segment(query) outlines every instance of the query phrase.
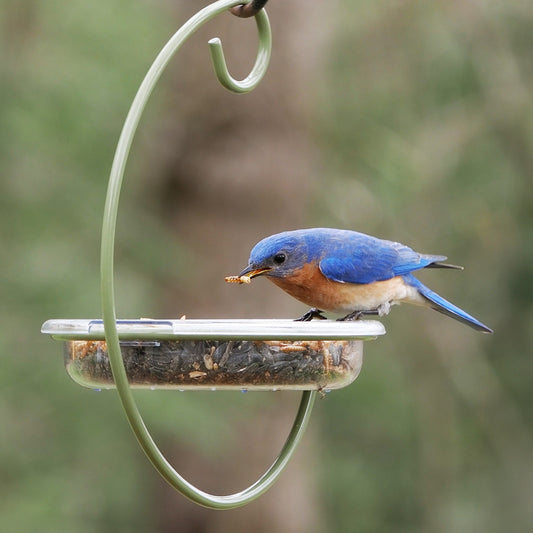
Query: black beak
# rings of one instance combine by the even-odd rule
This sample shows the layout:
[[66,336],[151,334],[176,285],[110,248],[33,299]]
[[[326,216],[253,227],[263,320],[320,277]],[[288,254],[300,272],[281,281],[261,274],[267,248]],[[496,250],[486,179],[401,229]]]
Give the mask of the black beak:
[[244,269],[243,269],[239,275],[239,277],[243,276],[247,276],[248,278],[252,278],[263,274],[273,269],[269,268],[270,267],[264,268],[257,268],[253,265],[249,265]]

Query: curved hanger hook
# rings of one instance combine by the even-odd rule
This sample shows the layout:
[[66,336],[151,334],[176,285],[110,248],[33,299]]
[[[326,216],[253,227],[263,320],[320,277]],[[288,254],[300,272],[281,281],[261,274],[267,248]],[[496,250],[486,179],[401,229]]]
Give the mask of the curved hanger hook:
[[[169,484],[192,501],[212,509],[230,509],[247,504],[267,490],[279,476],[297,447],[310,416],[316,395],[316,391],[304,391],[292,429],[277,459],[258,481],[243,491],[229,495],[213,495],[202,491],[183,478],[168,462],[152,438],[144,422],[131,391],[122,358],[117,327],[114,288],[114,246],[120,194],[128,155],[143,111],[157,81],[172,57],[187,39],[203,24],[219,14],[237,6],[249,4],[252,0],[216,0],[188,20],[171,38],[153,62],[138,90],[129,110],[116,149],[110,174],[103,219],[101,246],[101,283],[102,315],[112,373],[123,408],[140,445],[156,469]],[[253,89],[264,73],[270,54],[270,29],[266,14],[261,10],[255,15],[260,31],[260,53],[251,74],[243,82],[229,83],[240,92]],[[217,61],[218,66],[224,65],[222,54]]]
[[236,93],[245,93],[254,89],[261,80],[266,72],[270,60],[272,41],[271,30],[269,20],[265,10],[261,9],[255,15],[259,38],[258,51],[256,61],[249,75],[244,79],[240,81],[236,80],[230,75],[227,67],[221,42],[219,38],[214,38],[209,41],[210,52],[216,76],[220,83],[229,90]]

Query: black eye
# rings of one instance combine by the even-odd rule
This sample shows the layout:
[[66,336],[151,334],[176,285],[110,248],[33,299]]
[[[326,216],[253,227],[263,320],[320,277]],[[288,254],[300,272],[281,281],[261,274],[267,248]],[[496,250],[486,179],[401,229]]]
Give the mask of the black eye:
[[285,262],[286,258],[286,255],[283,253],[277,253],[273,258],[274,263],[279,265]]

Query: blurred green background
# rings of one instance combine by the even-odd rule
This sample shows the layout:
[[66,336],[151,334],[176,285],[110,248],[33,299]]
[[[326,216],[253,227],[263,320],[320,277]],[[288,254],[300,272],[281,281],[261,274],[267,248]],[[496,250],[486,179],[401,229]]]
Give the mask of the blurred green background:
[[[481,335],[436,313],[410,308],[395,309],[385,320],[388,336],[366,345],[364,368],[356,383],[319,401],[300,456],[267,496],[243,510],[218,513],[197,508],[167,488],[138,449],[113,391],[97,393],[77,387],[64,373],[60,345],[38,333],[45,319],[99,317],[99,232],[108,173],[122,123],[143,74],[166,40],[200,5],[160,0],[111,0],[104,2],[8,0],[0,10],[1,67],[0,134],[2,272],[0,406],[0,517],[6,531],[249,531],[242,520],[259,530],[299,531],[378,532],[474,532],[529,531],[533,526],[533,403],[531,354],[533,325],[533,5],[527,2],[402,1],[398,2],[340,0],[316,7],[294,0],[299,9],[314,9],[320,26],[297,27],[321,43],[319,58],[285,39],[293,30],[290,19],[275,24],[272,78],[281,82],[246,96],[222,96],[229,105],[251,104],[261,122],[274,108],[289,109],[301,99],[283,86],[286,63],[276,63],[276,54],[298,51],[300,68],[317,61],[313,80],[300,91],[308,107],[294,111],[299,127],[272,128],[285,145],[297,134],[307,139],[312,177],[302,172],[273,185],[300,211],[295,219],[302,225],[352,228],[405,243],[422,252],[441,254],[466,267],[463,273],[433,271],[423,275],[424,282],[495,329],[494,336]],[[187,149],[176,158],[173,147],[189,144],[196,134],[205,155],[232,131],[233,119],[246,123],[249,115],[206,109],[202,85],[217,86],[209,73],[198,84],[174,82],[179,68],[193,72],[198,64],[177,61],[174,72],[163,78],[144,119],[129,163],[119,222],[117,298],[121,317],[182,315],[180,286],[195,282],[199,302],[223,291],[199,312],[221,316],[295,316],[304,310],[272,286],[263,288],[279,312],[263,309],[253,287],[219,287],[224,276],[239,272],[253,243],[282,225],[288,206],[269,203],[270,221],[243,236],[238,249],[220,239],[223,252],[207,250],[214,283],[205,285],[195,276],[207,264],[183,236],[217,231],[205,208],[205,225],[184,229],[172,217],[173,208],[186,212],[190,191],[169,175],[169,167],[188,168]],[[205,464],[220,482],[216,489],[225,493],[245,487],[219,469],[234,448],[261,434],[266,458],[256,473],[242,461],[235,466],[250,484],[276,454],[296,407],[297,395],[284,394],[271,401],[266,394],[142,393],[137,396],[150,427],[179,469],[187,465],[193,474]],[[245,201],[240,209],[226,209],[224,222],[237,237],[252,221],[255,212]],[[279,436],[263,435],[268,419],[284,418]],[[236,18],[224,40],[239,40],[239,25],[253,26]],[[202,198],[218,194],[217,181],[193,193]],[[199,39],[191,45],[209,68],[205,42]],[[236,191],[256,188],[254,180],[242,179]],[[210,119],[220,114],[225,118],[213,134]],[[185,131],[173,129],[181,114],[188,125]],[[269,12],[290,8],[272,0]],[[289,484],[303,478],[307,493]],[[239,169],[239,151],[230,160]],[[251,62],[245,57],[243,75]]]

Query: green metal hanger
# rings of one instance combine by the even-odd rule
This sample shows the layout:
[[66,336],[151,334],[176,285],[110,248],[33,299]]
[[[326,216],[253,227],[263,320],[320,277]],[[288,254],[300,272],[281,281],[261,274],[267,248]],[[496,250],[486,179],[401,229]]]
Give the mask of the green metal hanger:
[[[144,108],[155,85],[171,58],[181,46],[199,27],[219,14],[233,8],[243,11],[254,0],[218,0],[200,11],[186,22],[173,36],[157,56],[140,86],[131,106],[123,127],[116,150],[110,175],[102,227],[101,256],[101,291],[104,328],[112,371],[117,390],[128,420],[142,448],[154,466],[168,483],[183,495],[200,505],[214,509],[229,509],[245,505],[265,492],[274,482],[283,470],[299,443],[310,416],[316,395],[314,391],[303,391],[299,408],[291,431],[277,459],[259,480],[243,491],[230,495],[221,496],[205,493],[188,482],[169,464],[155,443],[145,425],[132,395],[122,359],[116,323],[114,292],[114,244],[120,192],[126,163],[134,135]],[[251,73],[242,81],[233,80],[227,69],[220,39],[212,39],[209,43],[211,55],[217,78],[227,89],[239,93],[247,92],[255,88],[264,75],[268,65],[271,51],[271,33],[268,18],[264,9],[250,11],[256,19],[259,36],[259,42],[257,58]],[[256,2],[256,6],[262,6],[265,2]]]

